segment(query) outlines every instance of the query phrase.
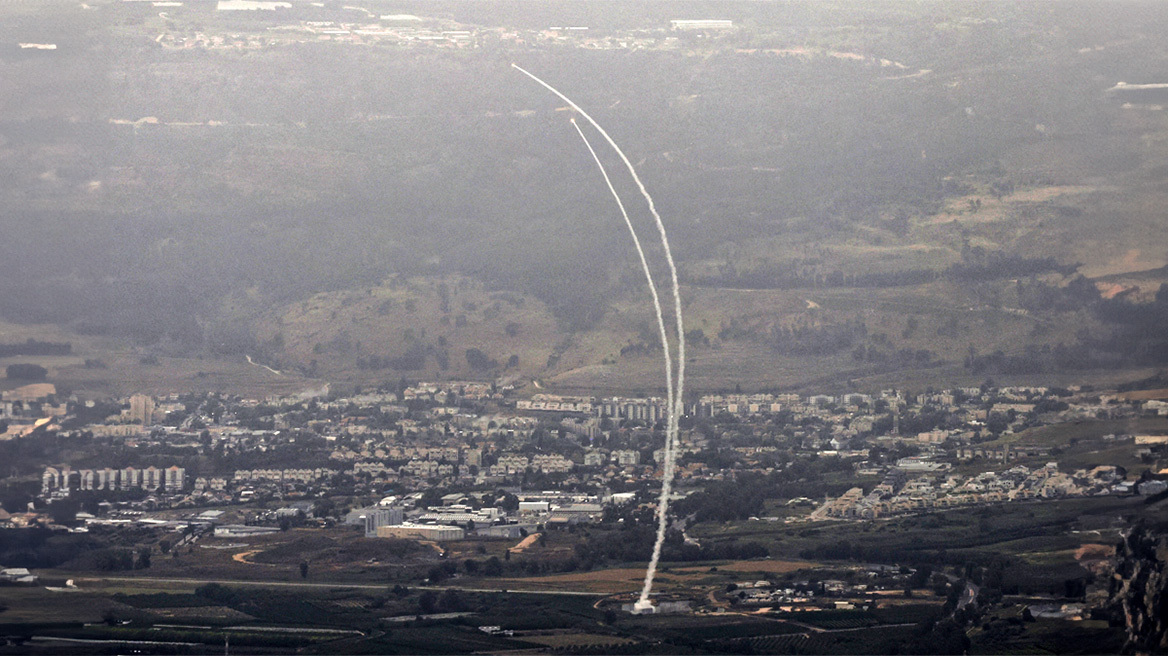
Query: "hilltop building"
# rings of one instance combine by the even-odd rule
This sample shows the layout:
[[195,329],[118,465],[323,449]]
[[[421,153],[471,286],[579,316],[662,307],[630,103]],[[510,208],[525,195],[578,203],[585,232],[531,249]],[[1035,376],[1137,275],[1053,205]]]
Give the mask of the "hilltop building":
[[724,19],[677,19],[669,21],[672,30],[724,30],[733,28],[733,21]]

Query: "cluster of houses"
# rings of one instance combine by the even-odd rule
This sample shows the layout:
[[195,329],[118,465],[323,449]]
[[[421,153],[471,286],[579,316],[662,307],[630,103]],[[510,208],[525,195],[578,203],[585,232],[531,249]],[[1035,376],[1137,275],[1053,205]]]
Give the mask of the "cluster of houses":
[[[687,18],[670,20],[651,29],[595,30],[583,25],[550,25],[545,28],[522,29],[461,24],[452,20],[398,13],[376,14],[366,9],[350,6],[332,20],[322,20],[318,11],[314,11],[311,18],[300,11],[301,6],[281,0],[218,0],[215,6],[217,14],[235,15],[252,13],[266,16],[255,30],[242,29],[238,20],[231,22],[232,31],[205,30],[205,14],[195,30],[183,27],[183,2],[166,1],[171,28],[154,38],[160,46],[170,49],[255,49],[311,41],[371,46],[452,48],[459,49],[505,44],[510,46],[544,48],[555,46],[600,50],[678,49],[686,33],[709,37],[736,30],[734,23],[726,19]],[[151,3],[140,0],[123,0],[117,7],[122,11],[148,9]],[[42,44],[21,44],[34,47]]]
[[[326,390],[260,399],[207,395],[136,396],[103,404],[45,397],[48,387],[19,391],[24,409],[42,407],[45,431],[60,430],[57,423],[86,411],[94,420],[73,433],[92,440],[95,453],[107,445],[134,449],[141,459],[159,466],[170,458],[231,463],[236,456],[254,463],[258,457],[288,466],[185,472],[182,467],[75,468],[63,463],[42,470],[42,493],[46,502],[80,491],[146,490],[152,494],[148,508],[220,505],[263,499],[292,501],[334,495],[376,495],[389,490],[419,492],[434,488],[479,489],[532,484],[602,490],[659,477],[663,461],[662,437],[665,407],[662,398],[561,396],[544,393],[521,399],[510,385],[446,380],[331,397]],[[693,487],[735,475],[735,470],[769,471],[782,466],[782,458],[837,456],[852,462],[859,476],[893,476],[889,483],[869,492],[853,491],[820,507],[815,517],[874,517],[940,507],[1020,498],[1095,494],[1098,477],[1054,473],[1037,485],[1017,476],[1018,468],[962,480],[948,474],[954,465],[980,461],[1032,467],[1052,457],[1050,446],[995,438],[1036,426],[1100,417],[1115,418],[1159,415],[1162,402],[1095,394],[1078,388],[986,387],[907,393],[897,390],[836,395],[754,394],[705,395],[686,404],[684,411],[694,423],[679,434],[678,484]],[[1111,436],[1100,438],[1117,446],[1131,442],[1152,463],[1168,449],[1168,435]],[[101,426],[125,429],[114,432],[92,432]],[[926,475],[910,482],[895,476]]]
[[106,468],[74,470],[66,466],[61,468],[47,467],[42,474],[42,496],[56,498],[67,497],[74,491],[110,491],[139,489],[151,491],[163,490],[167,492],[176,493],[184,489],[186,481],[186,473],[184,468],[176,466],[161,468],[152,466],[140,469],[131,466],[119,469]]
[[950,475],[940,477],[920,476],[908,480],[904,470],[894,470],[867,494],[859,487],[852,488],[837,498],[827,501],[810,516],[812,520],[835,519],[874,519],[886,516],[973,505],[990,504],[1014,501],[1131,493],[1131,486],[1124,482],[1127,473],[1120,467],[1103,466],[1066,473],[1060,472],[1057,463],[1051,462],[1041,467],[1031,469],[1021,465],[999,472],[985,472],[969,477]]
[[[295,484],[309,484],[326,478],[334,474],[333,470],[322,468],[306,469],[267,469],[235,470],[231,478],[235,485],[253,483],[265,483],[269,482]],[[221,480],[225,483],[225,479],[209,479],[216,487]]]

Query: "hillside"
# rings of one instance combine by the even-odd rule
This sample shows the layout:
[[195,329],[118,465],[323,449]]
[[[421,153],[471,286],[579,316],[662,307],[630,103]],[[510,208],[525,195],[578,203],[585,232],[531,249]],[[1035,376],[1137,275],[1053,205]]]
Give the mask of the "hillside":
[[[1117,83],[1157,82],[1168,55],[1158,36],[1168,24],[1168,8],[1113,11],[1108,3],[1015,4],[942,2],[921,13],[896,3],[555,3],[377,2],[359,20],[410,12],[438,41],[317,34],[313,24],[362,26],[350,5],[297,5],[284,13],[219,12],[194,2],[161,15],[133,3],[51,4],[38,15],[21,2],[0,7],[0,39],[57,43],[57,50],[1,52],[0,197],[12,216],[0,248],[0,317],[58,330],[128,363],[160,358],[195,376],[217,361],[270,377],[250,356],[289,377],[365,383],[422,376],[534,378],[566,388],[656,389],[662,384],[655,334],[640,273],[615,207],[558,101],[509,68],[513,60],[550,79],[604,123],[629,153],[657,200],[678,257],[692,341],[691,383],[704,389],[1020,376],[1091,376],[1168,365],[1168,346],[1155,328],[1163,313],[1168,243],[1162,228],[1168,128],[1161,105],[1128,95]],[[602,151],[663,280],[650,220],[612,155]],[[712,34],[675,33],[667,27],[678,12],[731,17],[736,28]],[[561,24],[591,24],[588,33],[571,39],[549,28]],[[97,381],[113,372],[76,370],[77,381]],[[387,20],[371,34],[398,34]]]

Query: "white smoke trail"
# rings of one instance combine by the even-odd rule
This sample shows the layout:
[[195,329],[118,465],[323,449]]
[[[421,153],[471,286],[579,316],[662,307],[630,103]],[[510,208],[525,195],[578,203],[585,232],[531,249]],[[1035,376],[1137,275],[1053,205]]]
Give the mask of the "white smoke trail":
[[529,77],[567,103],[591,124],[617,153],[628,170],[653,215],[661,240],[664,254],[670,270],[675,310],[678,356],[677,379],[673,395],[673,403],[669,404],[665,446],[662,491],[657,513],[658,527],[656,538],[645,581],[637,606],[643,610],[650,605],[648,600],[665,535],[668,502],[672,487],[672,479],[675,467],[675,447],[679,418],[683,405],[685,358],[685,341],[678,276],[663,223],[652,198],[641,181],[629,159],[606,131],[585,111],[565,95],[533,74],[513,63],[512,67]]
[[276,370],[267,365],[260,363],[256,362],[252,359],[250,355],[245,355],[248,363],[257,366],[261,367],[276,375],[284,375],[281,371]]
[[[576,130],[591,154],[608,188],[614,199],[625,222],[639,257],[643,272],[647,282],[653,303],[661,341],[664,361],[667,397],[666,403],[667,411],[672,409],[674,401],[673,377],[670,348],[664,320],[663,312],[656,284],[653,278],[645,253],[625,207],[597,153],[573,117],[570,121]],[[667,426],[667,441],[669,432]]]

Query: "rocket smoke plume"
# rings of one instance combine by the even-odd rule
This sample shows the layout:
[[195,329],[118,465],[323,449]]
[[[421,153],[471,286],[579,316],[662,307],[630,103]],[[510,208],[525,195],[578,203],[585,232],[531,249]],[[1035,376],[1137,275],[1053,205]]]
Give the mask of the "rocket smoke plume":
[[573,117],[570,121],[576,130],[591,154],[606,184],[616,203],[628,229],[639,257],[643,272],[647,282],[654,306],[662,347],[664,360],[667,396],[667,412],[671,412],[673,407],[673,384],[672,365],[668,339],[662,309],[656,284],[654,280],[642,246],[625,207],[597,153]]
[[654,547],[637,607],[644,608],[650,604],[648,600],[665,535],[668,504],[672,489],[672,480],[675,467],[675,450],[679,418],[683,403],[685,359],[685,344],[680,292],[677,271],[663,223],[653,200],[637,174],[631,162],[611,137],[591,116],[565,95],[533,74],[513,63],[512,67],[529,77],[564,101],[582,116],[601,134],[622,160],[647,204],[656,224],[661,240],[664,254],[670,271],[675,312],[678,366],[676,383],[667,402],[668,417],[665,442],[662,490],[657,512],[658,527]]

